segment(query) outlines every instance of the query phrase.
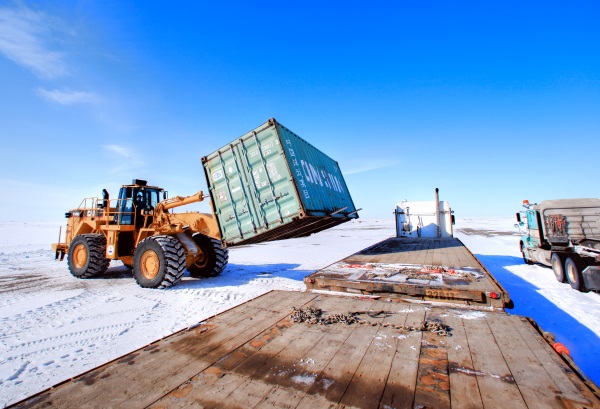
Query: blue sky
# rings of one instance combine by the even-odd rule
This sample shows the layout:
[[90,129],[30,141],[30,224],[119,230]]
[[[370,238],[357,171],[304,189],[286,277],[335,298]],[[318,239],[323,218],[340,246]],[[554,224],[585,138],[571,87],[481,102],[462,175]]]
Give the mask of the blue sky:
[[394,205],[402,200],[432,200],[437,186],[459,216],[509,216],[519,209],[521,201],[574,197],[600,197],[598,170],[600,139],[600,3],[593,1],[412,2],[396,0],[375,2],[339,1],[268,2],[44,1],[0,1],[0,151],[1,215],[2,220],[61,220],[64,212],[106,188],[115,196],[120,185],[139,177],[182,196],[207,188],[199,159],[273,117],[339,162],[361,217],[391,217]]

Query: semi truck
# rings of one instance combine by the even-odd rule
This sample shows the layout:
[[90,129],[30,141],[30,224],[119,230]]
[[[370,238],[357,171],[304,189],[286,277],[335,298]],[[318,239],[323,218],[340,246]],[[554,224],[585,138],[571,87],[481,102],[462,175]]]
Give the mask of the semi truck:
[[568,282],[574,289],[584,292],[591,290],[600,291],[600,199],[592,198],[581,198],[577,199],[567,199],[547,200],[532,205],[526,199],[523,203],[525,210],[516,213],[518,227],[522,234],[519,245],[524,261],[528,264],[539,263],[552,268],[556,279],[560,282]]
[[396,205],[394,212],[396,225],[396,237],[433,237],[442,238],[454,236],[453,227],[455,223],[455,219],[454,212],[451,210],[449,202],[439,200],[439,189],[435,188],[435,201],[407,201],[406,199]]

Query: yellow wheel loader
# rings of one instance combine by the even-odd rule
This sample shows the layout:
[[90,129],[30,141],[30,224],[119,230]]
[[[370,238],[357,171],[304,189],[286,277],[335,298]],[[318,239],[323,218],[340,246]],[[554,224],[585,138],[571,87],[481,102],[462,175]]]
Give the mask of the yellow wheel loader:
[[202,201],[206,198],[202,191],[190,196],[168,198],[166,190],[155,186],[148,186],[145,180],[134,179],[131,185],[122,185],[117,200],[111,200],[107,191],[103,190],[102,198],[95,197],[84,199],[79,207],[66,213],[67,221],[65,239],[62,243],[59,233],[59,243],[51,245],[58,259],[63,260],[66,254],[69,269],[74,277],[86,278],[102,274],[106,271],[111,260],[119,260],[133,271],[133,275],[139,285],[148,288],[166,288],[180,282],[186,268],[192,277],[209,277],[219,275],[228,263],[228,250],[222,244],[218,225],[213,215],[196,212],[172,213],[171,209],[192,203]]

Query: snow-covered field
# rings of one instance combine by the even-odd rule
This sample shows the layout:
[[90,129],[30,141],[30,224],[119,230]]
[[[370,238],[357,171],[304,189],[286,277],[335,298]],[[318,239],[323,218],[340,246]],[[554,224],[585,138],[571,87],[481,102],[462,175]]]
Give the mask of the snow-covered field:
[[[230,251],[230,264],[220,277],[197,280],[186,276],[177,287],[166,290],[141,289],[120,262],[114,262],[104,277],[79,281],[70,275],[65,262],[54,261],[49,245],[57,240],[59,223],[0,222],[0,408],[122,355],[273,289],[303,290],[302,277],[396,233],[392,219],[354,221],[306,238],[235,248]],[[508,290],[515,303],[514,313],[532,317],[546,330],[555,333],[558,341],[568,346],[574,359],[589,377],[600,384],[600,295],[595,293],[582,294],[555,280],[550,268],[524,265],[518,250],[518,239],[512,218],[491,219],[458,219],[456,234]]]

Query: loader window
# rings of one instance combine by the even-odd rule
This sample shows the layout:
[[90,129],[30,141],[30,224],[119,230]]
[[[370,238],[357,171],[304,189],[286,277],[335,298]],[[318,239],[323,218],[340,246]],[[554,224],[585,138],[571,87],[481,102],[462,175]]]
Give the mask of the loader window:
[[131,187],[122,187],[119,193],[118,212],[116,216],[116,220],[119,224],[132,225],[136,219],[138,223],[143,222],[142,209],[152,209],[157,205],[160,200],[160,190],[154,189]]
[[136,206],[141,206],[141,208],[154,208],[159,201],[159,191],[152,189],[135,189],[134,192],[135,196],[135,200]]
[[130,187],[122,187],[119,193],[118,207],[117,205],[118,214],[116,215],[117,223],[125,225],[129,225],[133,224],[134,217],[133,212],[134,212],[133,203],[133,189]]

